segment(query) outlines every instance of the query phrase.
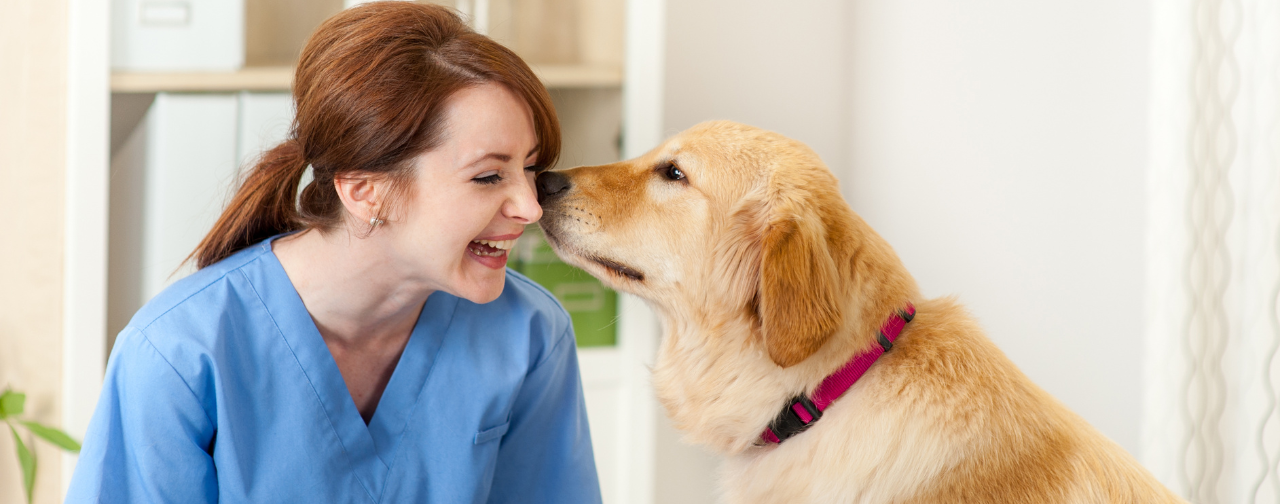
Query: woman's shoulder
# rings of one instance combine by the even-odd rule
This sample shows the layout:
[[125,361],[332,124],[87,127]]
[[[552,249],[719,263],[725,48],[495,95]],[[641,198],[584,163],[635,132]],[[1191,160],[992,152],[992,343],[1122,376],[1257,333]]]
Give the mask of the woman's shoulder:
[[146,303],[134,315],[127,327],[142,333],[154,332],[152,327],[171,325],[176,322],[193,328],[210,327],[209,321],[225,317],[226,309],[233,305],[243,303],[245,296],[253,296],[252,288],[242,284],[243,276],[236,274],[244,268],[251,268],[260,263],[263,256],[269,252],[269,244],[264,242],[239,251],[223,260],[199,270],[171,284]]
[[[250,279],[261,275],[254,271],[269,268],[263,261],[269,254],[269,245],[255,244],[173,283],[145,304],[116,338],[109,366],[139,366],[138,362],[163,362],[152,375],[173,372],[198,396],[203,397],[212,390],[210,378],[214,370],[227,364],[229,356],[255,356],[254,348],[270,343],[270,338],[256,337],[275,331],[275,323],[258,294],[263,285]],[[143,373],[144,366],[134,374]]]

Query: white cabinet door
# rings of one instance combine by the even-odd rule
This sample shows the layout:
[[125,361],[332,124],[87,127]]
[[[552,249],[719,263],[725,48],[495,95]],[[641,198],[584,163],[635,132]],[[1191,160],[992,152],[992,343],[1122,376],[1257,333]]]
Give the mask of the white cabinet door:
[[109,324],[111,340],[139,307],[169,284],[195,270],[193,264],[182,264],[216,221],[235,190],[242,166],[283,139],[293,115],[288,93],[190,94],[159,93],[140,123],[112,159],[109,264]]
[[243,92],[238,95],[239,99],[239,112],[237,157],[239,165],[247,169],[251,167],[253,162],[264,152],[276,146],[286,138],[294,115],[292,98],[289,93],[261,93]]
[[626,405],[624,401],[625,367],[621,365],[622,356],[616,347],[581,348],[578,353],[591,437],[602,494],[606,504],[619,503],[619,479],[626,468],[626,462],[620,458],[622,445],[627,436],[621,427],[621,420],[626,411]]
[[146,119],[146,152],[143,170],[142,255],[142,300],[149,299],[173,281],[194,271],[194,265],[183,266],[183,262],[214,224],[228,198],[237,173],[236,144],[238,99],[233,95],[207,94],[161,94],[156,97]]

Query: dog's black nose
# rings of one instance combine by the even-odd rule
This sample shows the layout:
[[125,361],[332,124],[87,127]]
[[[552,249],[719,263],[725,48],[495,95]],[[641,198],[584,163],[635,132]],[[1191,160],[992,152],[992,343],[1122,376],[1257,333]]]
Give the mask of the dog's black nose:
[[562,195],[567,192],[571,185],[569,178],[558,172],[554,171],[547,171],[538,175],[536,182],[537,194],[537,199],[540,204]]

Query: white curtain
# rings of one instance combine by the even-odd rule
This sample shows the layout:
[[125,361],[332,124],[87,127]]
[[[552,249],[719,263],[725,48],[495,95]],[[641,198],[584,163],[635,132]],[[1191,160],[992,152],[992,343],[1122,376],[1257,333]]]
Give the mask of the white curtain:
[[1151,148],[1148,178],[1146,341],[1143,462],[1168,486],[1195,503],[1280,503],[1280,355],[1280,141],[1280,0],[1173,0],[1152,2]]

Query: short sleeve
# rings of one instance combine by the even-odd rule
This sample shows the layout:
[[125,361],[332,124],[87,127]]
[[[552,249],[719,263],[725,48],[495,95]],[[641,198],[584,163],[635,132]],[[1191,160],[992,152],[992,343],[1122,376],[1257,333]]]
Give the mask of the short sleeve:
[[216,502],[218,498],[216,474],[211,454],[215,433],[215,425],[191,388],[144,335],[129,327],[119,338],[105,377],[102,392],[85,438],[68,493],[67,502],[181,502],[185,503]]
[[517,396],[513,407],[509,429],[502,439],[488,502],[496,503],[552,502],[573,503],[601,503],[601,497],[590,437],[573,333],[570,327],[543,358],[531,368]]

